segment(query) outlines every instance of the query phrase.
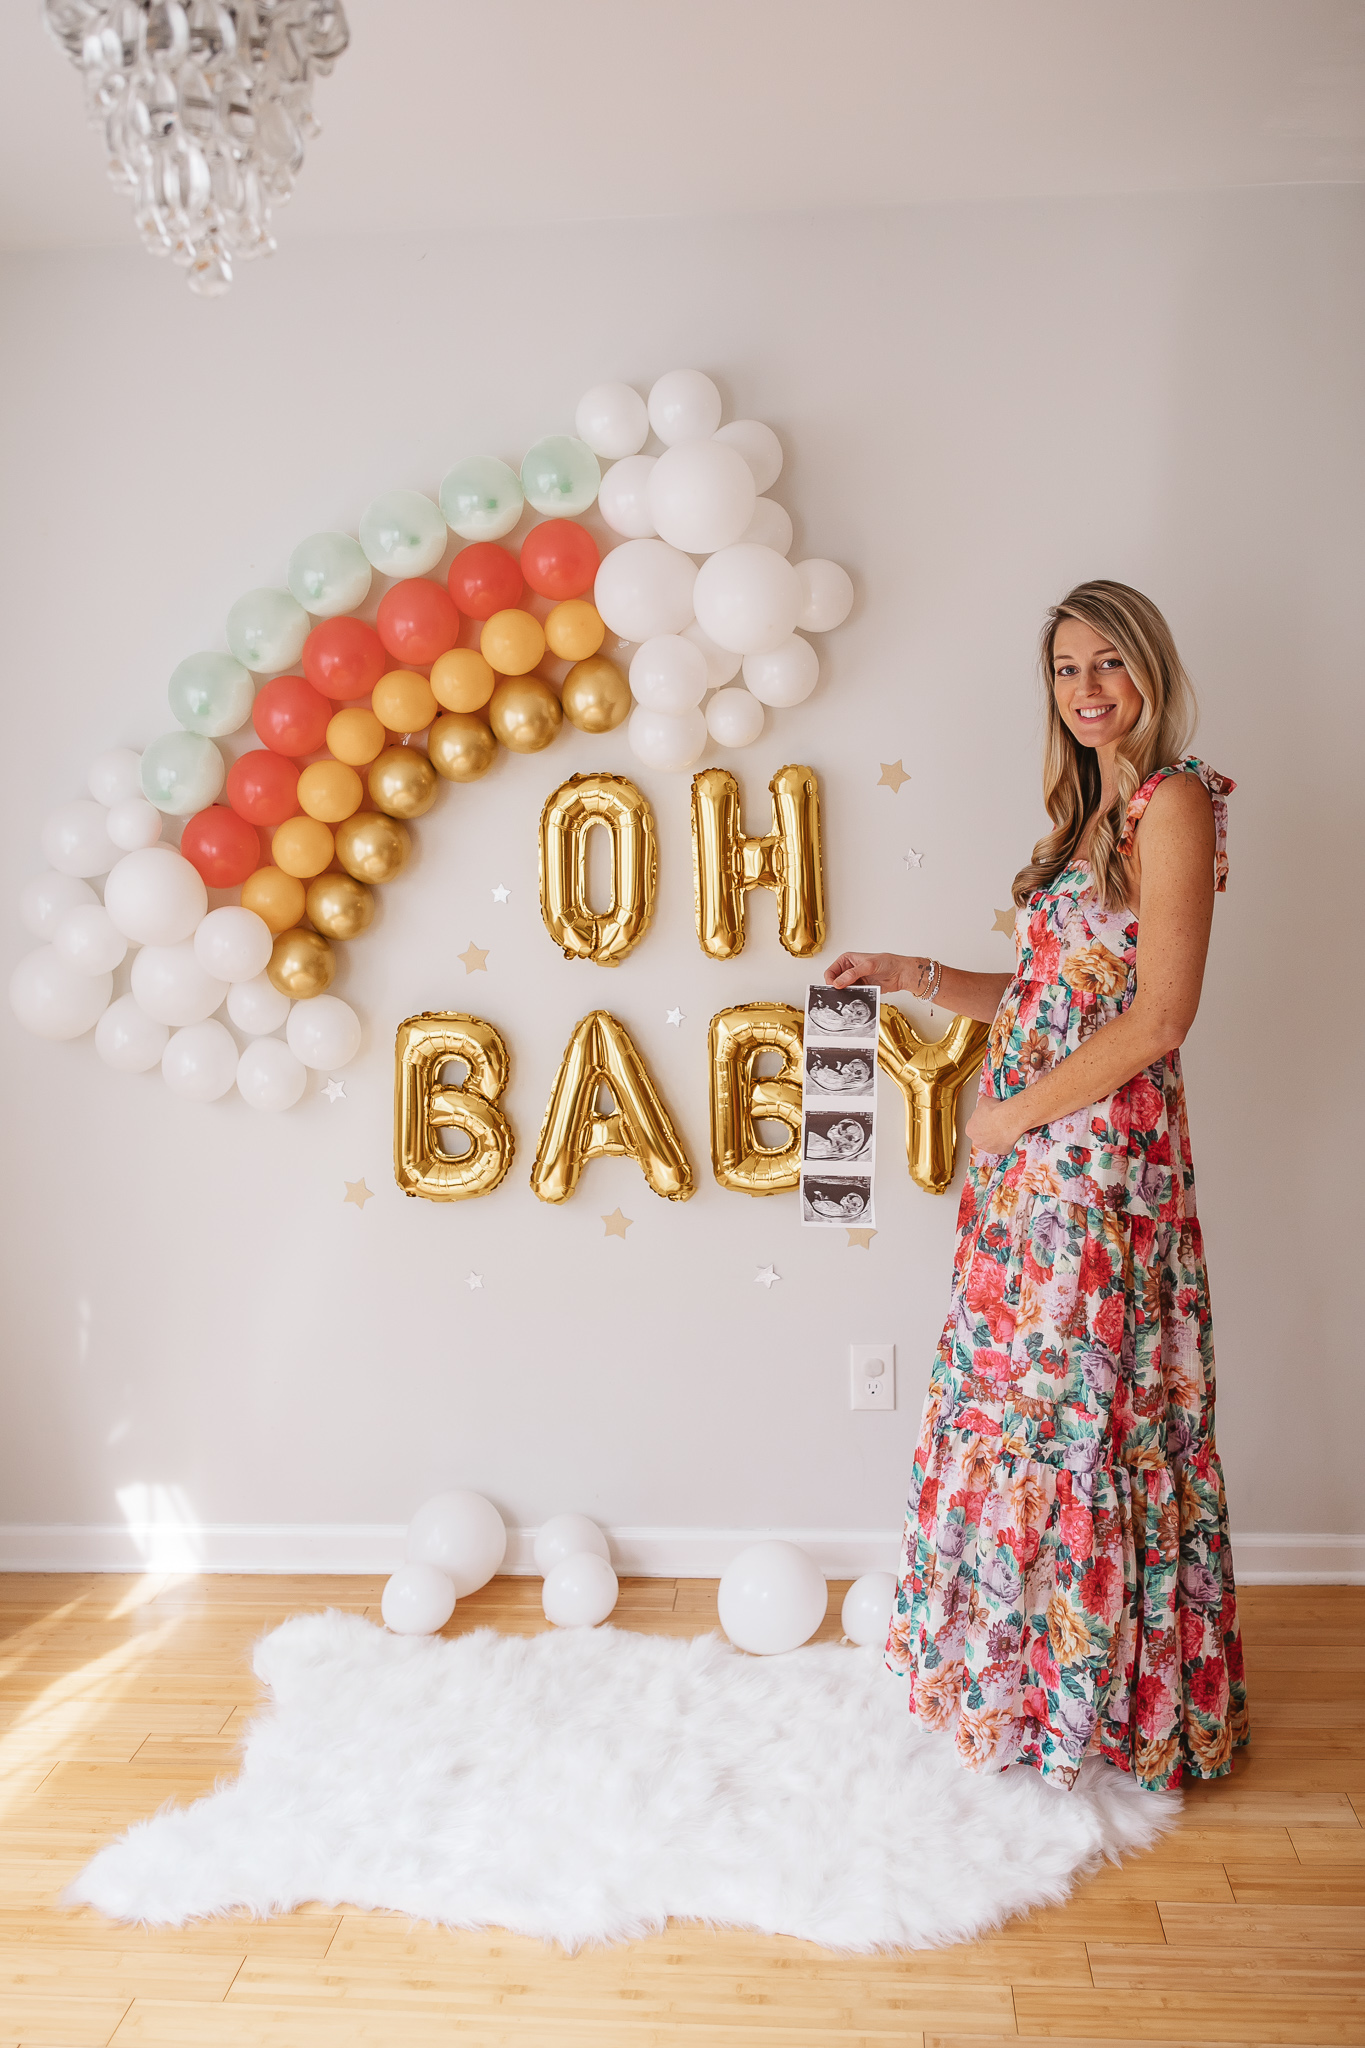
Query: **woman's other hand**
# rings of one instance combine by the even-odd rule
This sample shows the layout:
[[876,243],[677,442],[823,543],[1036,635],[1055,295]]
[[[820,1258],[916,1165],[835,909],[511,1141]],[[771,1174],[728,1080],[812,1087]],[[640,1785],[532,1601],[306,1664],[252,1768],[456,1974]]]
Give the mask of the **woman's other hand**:
[[825,972],[825,983],[837,987],[856,985],[876,985],[885,993],[897,992],[902,986],[901,975],[907,961],[902,955],[844,952]]
[[984,1095],[978,1101],[975,1109],[965,1128],[970,1144],[980,1152],[995,1156],[1011,1152],[1029,1125],[1021,1123],[1018,1096],[1001,1101]]

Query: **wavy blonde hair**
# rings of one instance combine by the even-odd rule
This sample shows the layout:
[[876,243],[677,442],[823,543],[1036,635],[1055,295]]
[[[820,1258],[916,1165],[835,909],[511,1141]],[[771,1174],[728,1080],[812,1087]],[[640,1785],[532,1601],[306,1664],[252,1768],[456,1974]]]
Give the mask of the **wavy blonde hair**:
[[1057,708],[1053,670],[1054,642],[1061,622],[1071,617],[1091,627],[1119,652],[1144,705],[1135,726],[1118,743],[1117,784],[1113,800],[1097,817],[1088,857],[1100,899],[1108,909],[1119,909],[1127,901],[1128,879],[1118,845],[1130,799],[1152,771],[1182,758],[1198,716],[1194,693],[1165,618],[1151,600],[1133,588],[1106,579],[1080,584],[1047,613],[1040,641],[1040,663],[1047,705],[1043,779],[1044,803],[1054,829],[1035,845],[1030,862],[1014,877],[1014,904],[1022,906],[1033,892],[1048,885],[1071,861],[1087,820],[1100,809],[1101,781],[1096,749],[1082,746],[1065,725]]

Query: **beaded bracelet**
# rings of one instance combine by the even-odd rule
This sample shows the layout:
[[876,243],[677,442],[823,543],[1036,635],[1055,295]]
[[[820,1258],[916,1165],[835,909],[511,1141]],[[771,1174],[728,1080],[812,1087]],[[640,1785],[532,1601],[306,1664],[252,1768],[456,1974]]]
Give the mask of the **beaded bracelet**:
[[925,966],[928,970],[928,979],[926,984],[918,988],[915,992],[918,998],[932,1005],[941,980],[942,966],[938,961],[930,959],[924,963],[920,971],[920,978],[923,980]]

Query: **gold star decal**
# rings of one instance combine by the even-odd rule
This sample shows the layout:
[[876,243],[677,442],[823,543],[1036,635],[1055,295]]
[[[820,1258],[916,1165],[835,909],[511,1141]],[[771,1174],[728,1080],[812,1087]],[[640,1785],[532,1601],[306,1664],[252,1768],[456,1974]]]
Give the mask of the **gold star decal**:
[[366,1201],[373,1198],[374,1191],[369,1190],[363,1177],[354,1183],[345,1182],[344,1204],[353,1204],[362,1211]]
[[602,1220],[605,1227],[604,1236],[609,1237],[618,1237],[624,1240],[633,1220],[623,1215],[619,1206],[609,1215],[602,1215]]
[[848,1248],[861,1248],[865,1250],[870,1250],[871,1242],[878,1232],[872,1228],[865,1228],[849,1227],[847,1230]]
[[880,764],[881,770],[877,786],[886,786],[896,793],[911,777],[904,769],[902,760]]
[[1013,938],[1015,931],[1015,911],[1012,907],[1007,909],[995,911],[992,930]]
[[471,942],[465,953],[456,956],[464,965],[467,975],[476,971],[486,971],[486,965],[489,949],[481,949]]

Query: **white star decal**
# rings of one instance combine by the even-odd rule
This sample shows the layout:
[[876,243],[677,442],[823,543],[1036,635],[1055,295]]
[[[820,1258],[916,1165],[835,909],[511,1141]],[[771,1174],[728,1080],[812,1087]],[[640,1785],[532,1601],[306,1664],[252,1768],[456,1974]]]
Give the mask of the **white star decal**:
[[345,1085],[334,1078],[329,1078],[323,1090],[329,1102],[333,1104],[345,1096]]
[[666,1012],[666,1021],[669,1026],[679,1027],[685,1019],[685,1015],[680,1008],[674,1007]]
[[493,888],[491,892],[493,901],[497,904],[505,904],[509,900],[510,892],[506,886],[499,884]]
[[466,1284],[471,1291],[483,1290],[483,1276],[479,1273],[471,1272],[467,1275]]
[[923,853],[911,847],[902,857],[903,864],[909,869],[918,869],[922,867],[924,859]]
[[764,1267],[759,1268],[755,1275],[755,1284],[762,1284],[769,1291],[772,1285],[781,1280],[782,1276],[778,1274],[773,1266],[770,1264]]

